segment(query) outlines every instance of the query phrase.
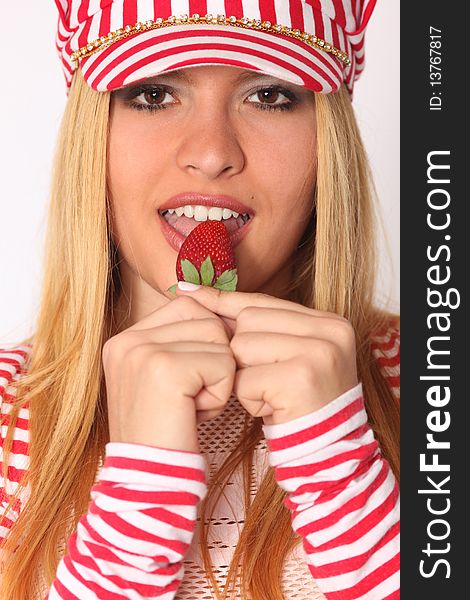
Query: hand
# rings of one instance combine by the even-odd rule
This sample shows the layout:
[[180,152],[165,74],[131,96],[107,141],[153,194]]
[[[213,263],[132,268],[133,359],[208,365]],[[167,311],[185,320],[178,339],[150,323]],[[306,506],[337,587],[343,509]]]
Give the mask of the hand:
[[177,289],[177,297],[189,296],[223,319],[233,332],[230,347],[236,359],[237,367],[234,384],[234,391],[240,402],[250,414],[257,417],[261,416],[267,425],[283,423],[305,415],[322,407],[357,384],[355,336],[354,331],[348,320],[336,314],[308,308],[293,302],[258,293],[225,292],[209,287],[203,286],[196,291],[186,292]]
[[138,443],[174,449],[199,452],[196,424],[222,413],[232,391],[236,365],[229,343],[230,332],[222,320],[192,298],[176,298],[153,312],[140,321],[109,339],[104,345],[102,355],[107,392],[110,441]]

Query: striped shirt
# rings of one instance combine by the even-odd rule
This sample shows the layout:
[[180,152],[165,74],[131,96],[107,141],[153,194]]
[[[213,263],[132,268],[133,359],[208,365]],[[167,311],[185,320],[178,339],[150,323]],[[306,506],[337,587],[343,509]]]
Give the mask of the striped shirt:
[[[292,563],[287,564],[283,576],[285,597],[306,598],[391,600],[399,597],[399,497],[397,484],[387,462],[382,459],[378,445],[368,424],[362,393],[362,384],[358,385],[320,409],[284,424],[263,426],[265,455],[279,485],[286,493],[285,505],[292,511],[292,527],[302,539],[300,558],[310,579],[296,589],[292,584],[294,577]],[[208,587],[187,582],[193,566],[189,559],[195,554],[195,532],[198,521],[198,505],[207,493],[209,452],[193,453],[129,443],[107,443],[103,464],[91,492],[91,503],[68,542],[68,552],[59,564],[55,580],[46,595],[50,599],[136,599],[147,598],[167,600],[208,598]],[[3,422],[0,441],[5,438],[14,390],[8,385],[26,373],[30,346],[0,351],[0,397]],[[8,467],[8,480],[0,482],[0,511],[7,506],[7,494],[13,494],[28,464],[28,411],[21,409],[14,433],[13,449]],[[399,393],[399,332],[392,328],[382,336],[373,338],[373,352],[396,397]],[[0,525],[0,541],[5,538],[27,499],[27,490]],[[201,424],[200,434],[210,430],[208,422]]]

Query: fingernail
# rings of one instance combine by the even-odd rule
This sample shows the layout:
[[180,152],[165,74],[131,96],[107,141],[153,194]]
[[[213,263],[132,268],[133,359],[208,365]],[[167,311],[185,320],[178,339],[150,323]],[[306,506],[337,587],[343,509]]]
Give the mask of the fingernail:
[[201,286],[202,285],[197,285],[189,282],[183,281],[178,281],[178,288],[183,291],[194,291],[200,288]]

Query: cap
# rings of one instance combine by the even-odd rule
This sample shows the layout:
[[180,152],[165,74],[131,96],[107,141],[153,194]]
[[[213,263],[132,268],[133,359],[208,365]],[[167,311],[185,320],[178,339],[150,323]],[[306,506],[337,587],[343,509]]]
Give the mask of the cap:
[[231,65],[261,72],[321,93],[336,92],[344,80],[350,92],[364,67],[364,36],[366,27],[377,0],[55,0],[59,13],[57,45],[68,87],[76,69],[80,68],[87,83],[97,91],[113,90],[160,73],[200,65]]

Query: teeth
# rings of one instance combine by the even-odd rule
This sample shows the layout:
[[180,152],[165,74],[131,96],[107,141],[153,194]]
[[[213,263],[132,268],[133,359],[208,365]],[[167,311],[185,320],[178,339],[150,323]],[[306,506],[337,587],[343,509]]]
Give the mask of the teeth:
[[[168,209],[168,214],[174,214],[175,212],[178,217],[184,215],[189,218],[193,218],[197,221],[215,220],[219,221],[228,219],[232,217],[237,218],[240,213],[226,208],[214,207],[209,207],[198,205],[187,205],[173,209]],[[248,214],[241,215],[246,223],[249,219]]]
[[216,220],[221,221],[222,219],[223,213],[223,209],[219,207],[210,207],[208,211],[208,219],[211,220]]
[[238,217],[239,213],[232,211],[226,208],[224,208],[222,212],[222,217],[223,219],[227,219],[231,217],[232,215],[236,218]]
[[200,222],[205,221],[208,219],[208,208],[204,206],[202,206],[196,205],[194,209],[194,218],[195,220]]

